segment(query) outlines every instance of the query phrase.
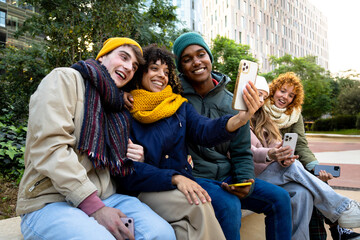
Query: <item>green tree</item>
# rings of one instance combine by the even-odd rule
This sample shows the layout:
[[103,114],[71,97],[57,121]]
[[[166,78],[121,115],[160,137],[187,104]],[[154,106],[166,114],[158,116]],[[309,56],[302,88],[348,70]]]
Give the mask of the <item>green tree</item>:
[[229,91],[233,92],[238,72],[239,64],[242,59],[257,62],[257,61],[252,55],[249,51],[250,47],[247,45],[238,44],[233,40],[218,35],[215,39],[212,40],[212,47],[211,51],[214,58],[213,66],[213,70],[218,71],[227,75],[230,77],[231,81],[227,86]]
[[40,12],[27,19],[16,35],[19,36],[25,34],[32,36],[42,36],[41,48],[31,43],[29,49],[17,49],[11,46],[0,51],[0,87],[0,114],[11,111],[15,113],[14,119],[26,119],[28,110],[27,106],[30,96],[34,92],[42,78],[52,69],[60,66],[69,66],[79,60],[95,57],[106,38],[117,36],[127,36],[135,39],[143,46],[154,42],[171,48],[173,39],[176,34],[175,25],[177,21],[175,9],[167,0],[154,0],[147,4],[142,0],[110,0],[106,1],[88,0],[28,0],[21,3],[35,6]]
[[1,49],[0,54],[1,55],[0,62],[0,86],[0,111],[1,115],[8,113],[14,114],[13,119],[15,122],[27,119],[29,97],[36,89],[40,81],[45,75],[48,70],[43,67],[45,66],[44,59],[45,59],[44,52],[41,46],[33,45],[33,47],[23,49],[19,49],[12,47]]
[[270,63],[277,67],[272,71],[263,75],[270,82],[282,73],[293,72],[297,74],[302,81],[305,93],[305,98],[302,112],[306,120],[314,120],[331,111],[333,101],[331,97],[332,93],[333,79],[330,78],[329,72],[325,71],[325,69],[316,64],[316,57],[312,56],[301,57],[297,58],[290,55],[285,55],[281,57],[270,56]]
[[345,78],[338,78],[336,79],[336,83],[338,86],[338,94],[336,103],[336,109],[335,114],[342,114],[344,115],[348,114],[353,115],[357,115],[360,111],[360,82],[358,81]]
[[43,36],[47,52],[47,58],[51,67],[68,66],[79,60],[94,57],[101,47],[104,41],[109,37],[122,36],[130,37],[138,41],[141,45],[145,45],[155,42],[161,45],[170,46],[172,39],[169,38],[169,33],[174,33],[177,19],[174,7],[166,0],[153,0],[149,5],[145,5],[145,1],[141,0],[109,0],[105,1],[89,0],[25,0],[26,4],[30,4],[38,8],[41,14],[36,14],[25,21],[24,25],[17,34],[19,35],[27,33],[33,36]]

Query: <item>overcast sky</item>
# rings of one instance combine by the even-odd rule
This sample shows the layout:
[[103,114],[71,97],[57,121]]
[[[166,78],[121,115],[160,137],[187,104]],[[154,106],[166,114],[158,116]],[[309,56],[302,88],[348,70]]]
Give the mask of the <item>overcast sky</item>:
[[329,70],[333,73],[350,69],[354,69],[360,73],[360,26],[359,28],[360,20],[360,0],[343,0],[339,1],[331,0],[307,0],[317,7],[328,19],[328,32],[329,54]]

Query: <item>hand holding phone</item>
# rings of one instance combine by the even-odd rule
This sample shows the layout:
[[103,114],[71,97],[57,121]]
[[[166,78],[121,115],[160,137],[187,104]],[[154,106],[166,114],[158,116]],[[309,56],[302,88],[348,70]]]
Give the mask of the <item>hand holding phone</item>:
[[130,232],[134,237],[134,222],[133,218],[121,218],[121,220],[124,224],[130,231]]
[[236,80],[234,92],[232,104],[232,108],[235,110],[247,110],[247,107],[243,99],[243,92],[247,83],[251,80],[255,85],[256,77],[257,77],[258,65],[257,63],[246,60],[241,60],[239,66],[238,74]]
[[314,171],[314,175],[319,176],[319,172],[322,170],[324,170],[329,173],[331,173],[333,177],[340,177],[340,166],[326,165],[315,165]]

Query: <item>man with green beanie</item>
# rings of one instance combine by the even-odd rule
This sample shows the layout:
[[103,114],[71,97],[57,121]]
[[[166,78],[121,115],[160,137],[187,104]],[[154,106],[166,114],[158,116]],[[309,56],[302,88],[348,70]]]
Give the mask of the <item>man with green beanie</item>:
[[[24,239],[95,239],[175,239],[174,231],[168,223],[135,197],[115,193],[116,188],[110,176],[124,176],[130,174],[133,168],[129,153],[136,147],[129,140],[130,115],[125,107],[124,91],[122,89],[132,78],[139,64],[143,62],[141,46],[135,41],[128,38],[109,38],[104,44],[96,59],[81,60],[70,67],[57,68],[50,72],[41,82],[30,100],[28,126],[25,157],[25,170],[19,188],[16,213],[22,216],[21,229]],[[126,217],[131,218],[125,223],[136,227],[132,234],[123,221]]]
[[[291,239],[291,213],[290,198],[287,192],[282,188],[255,178],[251,148],[249,122],[241,128],[236,137],[232,140],[212,148],[208,148],[189,144],[188,148],[194,164],[193,173],[197,181],[210,195],[216,216],[227,239],[240,239],[241,209],[248,209],[258,213],[264,213],[266,217],[266,239]],[[176,63],[184,90],[184,95],[200,114],[210,118],[216,118],[228,114],[238,114],[231,107],[233,95],[225,87],[230,80],[228,76],[212,70],[213,55],[201,35],[193,32],[183,34],[175,40],[173,49],[176,59]],[[252,182],[252,186],[238,187],[229,187],[229,183]]]

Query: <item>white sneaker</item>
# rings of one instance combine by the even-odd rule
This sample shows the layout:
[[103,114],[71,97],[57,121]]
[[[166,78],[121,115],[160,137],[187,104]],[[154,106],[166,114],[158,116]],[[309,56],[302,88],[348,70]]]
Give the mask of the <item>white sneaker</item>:
[[345,211],[343,212],[338,220],[338,224],[343,228],[356,228],[360,227],[360,203],[352,199],[349,205]]

